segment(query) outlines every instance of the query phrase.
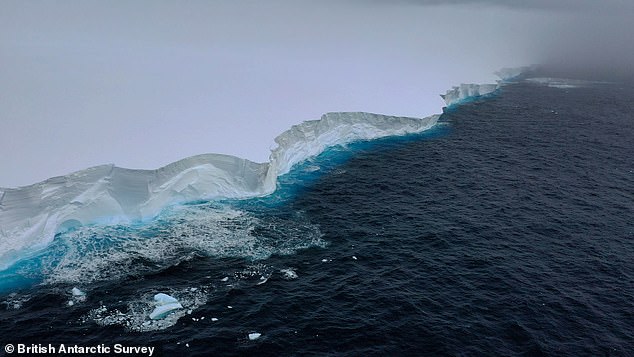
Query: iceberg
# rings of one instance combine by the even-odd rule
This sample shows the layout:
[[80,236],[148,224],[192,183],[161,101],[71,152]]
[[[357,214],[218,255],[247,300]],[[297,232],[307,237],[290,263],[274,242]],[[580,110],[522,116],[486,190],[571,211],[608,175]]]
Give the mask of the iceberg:
[[538,70],[538,65],[532,65],[528,66],[507,68],[503,68],[493,73],[501,79],[493,84],[462,84],[454,87],[441,96],[448,107],[455,106],[476,98],[492,94],[505,84],[524,79],[528,75]]
[[461,84],[460,86],[456,86],[449,90],[443,95],[441,95],[447,106],[449,107],[461,104],[469,100],[473,99],[490,94],[494,92],[500,88],[500,82],[496,84]]
[[501,80],[506,82],[519,80],[520,79],[526,78],[526,76],[539,70],[539,66],[535,65],[526,66],[507,68],[503,68],[493,73],[498,76]]
[[[153,219],[165,208],[173,205],[202,200],[227,199],[242,199],[269,195],[276,190],[278,177],[289,172],[293,166],[324,151],[328,147],[384,137],[417,133],[424,131],[435,125],[440,115],[434,115],[424,118],[399,117],[360,112],[325,113],[319,120],[306,121],[292,127],[275,138],[277,147],[272,150],[267,163],[256,163],[246,159],[220,154],[205,154],[189,157],[155,170],[126,169],[110,164],[93,167],[31,185],[17,188],[0,188],[0,270],[5,270],[17,261],[37,254],[52,242],[56,234],[89,224],[117,224],[147,221]],[[492,93],[504,83],[495,84],[463,84],[448,91],[442,96],[449,107],[471,99]],[[505,69],[497,74],[503,78],[518,77],[527,67],[517,69]]]
[[319,154],[327,147],[388,136],[418,133],[431,128],[440,116],[434,115],[423,119],[354,112],[324,114],[320,120],[307,121],[294,126],[274,139],[278,146],[272,150],[269,163],[257,163],[230,155],[206,154],[189,157],[155,170],[141,170],[122,168],[110,164],[93,167],[64,176],[52,178],[30,186],[0,189],[0,270],[4,270],[20,259],[27,257],[47,247],[53,240],[56,234],[88,224],[115,224],[151,220],[165,208],[171,205],[199,200],[228,199],[239,199],[269,195],[275,191],[278,177],[289,172],[294,165]]

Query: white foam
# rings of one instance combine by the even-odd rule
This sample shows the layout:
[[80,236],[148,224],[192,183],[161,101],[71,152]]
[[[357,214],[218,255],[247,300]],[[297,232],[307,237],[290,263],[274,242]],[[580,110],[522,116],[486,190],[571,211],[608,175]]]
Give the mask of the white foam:
[[[40,260],[46,284],[88,284],[98,281],[117,280],[142,273],[149,264],[156,266],[170,266],[197,256],[249,258],[259,260],[267,258],[273,254],[291,254],[298,250],[314,246],[322,247],[326,245],[317,226],[303,220],[301,216],[296,216],[292,219],[271,218],[275,222],[258,218],[246,213],[222,206],[204,204],[174,207],[158,221],[131,228],[127,226],[92,226],[82,227],[59,237],[49,251],[53,258]],[[239,274],[252,277],[270,276],[270,271],[258,266],[250,271]],[[281,237],[254,233],[259,229],[270,226],[273,223]],[[113,271],[112,266],[119,267]]]

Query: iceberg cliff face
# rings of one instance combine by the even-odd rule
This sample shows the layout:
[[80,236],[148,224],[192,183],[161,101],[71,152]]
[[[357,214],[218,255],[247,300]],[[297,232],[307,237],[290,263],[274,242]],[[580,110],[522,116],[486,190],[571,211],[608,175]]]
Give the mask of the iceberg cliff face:
[[490,94],[500,88],[500,83],[496,84],[462,84],[459,86],[454,87],[446,92],[447,93],[441,96],[447,105],[448,107],[460,104],[467,100]]
[[278,177],[290,171],[292,166],[320,153],[327,147],[362,140],[420,132],[430,128],[435,124],[439,116],[435,115],[423,119],[387,116],[367,113],[330,113],[322,116],[321,120],[309,121],[294,126],[274,139],[279,146],[272,151],[269,163],[256,163],[229,155],[211,154],[198,155],[178,161],[156,170],[136,170],[107,165],[98,166],[24,187],[12,189],[0,189],[0,270],[5,269],[18,260],[45,248],[53,240],[56,233],[81,225],[97,223],[109,224],[151,219],[167,206],[190,201],[228,198],[237,199],[267,195],[275,191]]

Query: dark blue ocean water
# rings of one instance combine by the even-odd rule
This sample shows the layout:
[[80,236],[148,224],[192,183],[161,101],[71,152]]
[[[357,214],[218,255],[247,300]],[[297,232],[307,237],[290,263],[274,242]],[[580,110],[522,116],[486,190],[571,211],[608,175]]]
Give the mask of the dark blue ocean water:
[[[280,180],[280,189],[271,197],[235,202],[198,202],[169,210],[158,221],[140,226],[90,227],[59,235],[49,251],[2,275],[12,286],[1,293],[0,343],[156,346],[158,355],[318,355],[351,356],[371,355],[532,356],[634,356],[634,88],[604,83],[564,89],[521,83],[506,86],[497,96],[446,111],[436,128],[420,135],[379,140],[330,149],[314,160],[301,165]],[[172,293],[190,310],[165,329],[144,328],[153,293]],[[68,291],[76,285],[87,293],[86,302],[73,298]],[[248,333],[261,332],[261,338],[250,342]]]

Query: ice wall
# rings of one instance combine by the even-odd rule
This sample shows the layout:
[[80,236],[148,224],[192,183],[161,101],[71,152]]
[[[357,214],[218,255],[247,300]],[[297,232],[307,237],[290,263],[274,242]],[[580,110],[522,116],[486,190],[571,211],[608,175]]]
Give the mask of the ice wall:
[[272,151],[269,163],[255,163],[248,160],[226,155],[214,154],[198,155],[178,161],[156,170],[136,170],[107,165],[97,166],[64,176],[52,178],[37,184],[13,189],[0,189],[0,269],[5,269],[16,261],[46,247],[58,232],[77,226],[95,223],[112,224],[151,219],[167,206],[190,201],[227,198],[236,199],[266,195],[275,191],[278,177],[288,172],[295,164],[320,153],[329,146],[395,135],[421,132],[433,126],[438,118],[437,114],[423,119],[387,116],[367,113],[327,113],[319,120],[305,122],[294,126],[274,139],[279,146]]
[[447,105],[448,107],[460,104],[467,100],[490,94],[497,90],[500,86],[499,82],[498,84],[462,84],[459,86],[454,87],[446,92],[447,93],[441,96]]

